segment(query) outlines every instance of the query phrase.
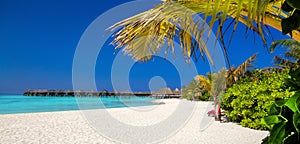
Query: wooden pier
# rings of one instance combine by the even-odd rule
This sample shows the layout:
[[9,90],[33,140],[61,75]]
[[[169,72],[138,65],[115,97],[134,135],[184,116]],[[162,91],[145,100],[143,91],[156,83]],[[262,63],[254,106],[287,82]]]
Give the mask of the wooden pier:
[[94,96],[98,97],[113,96],[131,96],[148,97],[161,98],[159,99],[170,98],[180,98],[181,96],[180,92],[174,91],[176,92],[169,93],[171,92],[166,93],[160,92],[152,92],[154,93],[148,92],[109,92],[105,90],[99,92],[91,91],[88,92],[79,90],[80,91],[75,91],[69,90],[65,91],[63,90],[26,90],[23,95],[26,96],[50,96],[63,97],[86,96]]

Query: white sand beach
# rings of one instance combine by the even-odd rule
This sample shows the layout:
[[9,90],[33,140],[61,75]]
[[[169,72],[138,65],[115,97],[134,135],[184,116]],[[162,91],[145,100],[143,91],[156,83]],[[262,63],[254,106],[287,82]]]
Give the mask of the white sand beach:
[[[130,108],[117,108],[96,110],[74,111],[50,112],[36,113],[0,115],[0,144],[30,143],[104,143],[121,143],[125,142],[132,143],[146,143],[153,142],[150,137],[148,140],[147,137],[138,139],[131,135],[130,129],[141,128],[146,129],[152,125],[164,124],[164,121],[171,117],[175,120],[172,127],[157,127],[151,131],[139,131],[142,136],[157,137],[149,132],[156,134],[159,139],[158,143],[176,144],[200,144],[242,144],[251,144],[260,143],[263,138],[268,135],[268,131],[259,131],[246,128],[234,123],[221,123],[214,120],[206,115],[209,103],[205,102],[190,102],[185,100],[172,99],[168,100],[162,100],[165,104],[150,106]],[[194,110],[186,120],[179,119],[175,119],[174,112],[182,112],[183,117],[185,111],[193,111],[187,109],[183,110],[178,110],[181,101],[185,105],[194,105]],[[90,115],[97,117],[98,113],[105,113],[110,115],[114,120],[110,120],[103,117],[93,119]],[[112,123],[106,123],[106,121],[114,122],[115,120],[122,124],[116,128],[111,128]],[[203,117],[210,121],[205,129],[199,125],[204,122]],[[122,130],[123,125],[128,131],[128,135],[117,135]],[[185,121],[180,126],[177,122]],[[110,137],[110,134],[117,134],[113,137]],[[125,141],[131,138],[135,140],[130,141]],[[96,128],[100,126],[105,128]],[[101,132],[101,129],[106,131]],[[173,128],[177,126],[179,128]]]

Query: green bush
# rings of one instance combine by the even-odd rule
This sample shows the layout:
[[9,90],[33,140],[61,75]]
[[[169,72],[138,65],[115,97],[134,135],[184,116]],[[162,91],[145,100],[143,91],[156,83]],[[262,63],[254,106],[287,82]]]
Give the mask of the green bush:
[[232,121],[239,122],[243,126],[255,129],[268,129],[265,125],[260,122],[261,118],[267,116],[273,101],[278,98],[288,98],[293,94],[284,85],[284,79],[288,77],[288,71],[284,70],[280,72],[264,72],[260,70],[256,70],[250,73],[238,82],[238,83],[227,89],[222,100],[222,108],[226,110],[226,114],[230,117]]
[[192,81],[186,86],[182,88],[182,93],[181,91],[182,98],[184,98],[188,100],[193,100],[208,101],[210,97],[210,95],[206,90],[201,87],[198,81],[194,80]]
[[295,91],[295,94],[287,100],[285,99],[278,99],[273,103],[271,108],[269,111],[269,116],[266,117],[262,119],[262,123],[266,125],[267,127],[271,129],[270,134],[267,138],[264,139],[263,143],[278,144],[284,143],[285,144],[293,144],[300,143],[300,68],[296,69],[298,70],[292,71],[291,70],[290,78],[286,79],[285,83],[287,87],[288,86],[291,87],[291,90]]
[[210,99],[210,94],[206,91],[204,91],[200,97],[199,95],[199,101],[209,101]]

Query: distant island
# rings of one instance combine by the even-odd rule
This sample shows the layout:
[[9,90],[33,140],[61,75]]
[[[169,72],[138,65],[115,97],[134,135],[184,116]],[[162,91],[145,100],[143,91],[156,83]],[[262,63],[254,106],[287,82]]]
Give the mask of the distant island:
[[78,91],[68,90],[28,90],[23,93],[24,96],[56,96],[60,97],[69,96],[99,96],[97,97],[106,96],[148,96],[164,98],[180,98],[181,96],[181,91],[177,88],[173,90],[172,90],[169,88],[162,88],[155,92],[131,92],[127,90],[122,92],[119,92],[115,90],[111,92],[109,92],[106,90],[104,90],[97,92],[93,90],[89,91],[77,90]]

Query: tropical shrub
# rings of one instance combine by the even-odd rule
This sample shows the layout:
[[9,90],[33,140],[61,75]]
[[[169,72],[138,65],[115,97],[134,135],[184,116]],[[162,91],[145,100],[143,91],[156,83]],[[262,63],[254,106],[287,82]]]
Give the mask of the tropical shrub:
[[188,100],[195,100],[208,101],[210,97],[210,95],[206,90],[202,88],[198,81],[194,80],[192,81],[186,86],[182,88],[182,98],[184,98]]
[[284,83],[284,79],[288,77],[288,70],[278,71],[280,72],[270,71],[264,71],[255,69],[252,73],[247,73],[247,75],[236,84],[231,87],[227,89],[222,100],[222,108],[226,110],[226,114],[230,117],[232,121],[239,122],[243,126],[255,129],[268,129],[265,125],[261,123],[261,118],[267,116],[272,103],[275,99],[282,98],[289,98],[292,94],[289,89],[285,87]]
[[285,84],[290,87],[295,93],[293,96],[286,100],[287,99],[278,99],[273,103],[269,112],[269,116],[266,117],[262,119],[262,123],[266,125],[267,127],[271,129],[270,134],[267,138],[265,138],[263,143],[278,144],[284,143],[285,144],[293,144],[300,143],[300,68],[296,69],[298,70],[293,71],[292,70],[290,74],[291,78],[286,79]]
[[210,94],[206,91],[205,91],[203,92],[202,93],[200,97],[199,95],[199,100],[202,101],[207,101],[211,100],[211,98]]

